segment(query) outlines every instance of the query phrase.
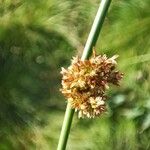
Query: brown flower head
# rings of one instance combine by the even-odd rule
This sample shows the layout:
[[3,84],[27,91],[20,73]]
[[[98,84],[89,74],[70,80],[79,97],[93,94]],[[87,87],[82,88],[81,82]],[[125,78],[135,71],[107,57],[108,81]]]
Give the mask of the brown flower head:
[[94,50],[92,56],[89,60],[85,60],[83,61],[77,57],[73,57],[71,64],[67,69],[62,68],[61,74],[63,75],[62,80],[62,87],[61,91],[65,97],[66,97],[72,108],[79,112],[78,115],[79,118],[82,117],[94,118],[95,116],[99,116],[102,112],[106,111],[106,103],[105,105],[106,97],[105,93],[108,88],[109,88],[109,84],[111,83],[115,85],[119,85],[119,81],[123,76],[123,74],[118,71],[115,71],[116,65],[117,64],[115,60],[118,56],[116,55],[110,58],[107,58],[106,55],[96,55]]

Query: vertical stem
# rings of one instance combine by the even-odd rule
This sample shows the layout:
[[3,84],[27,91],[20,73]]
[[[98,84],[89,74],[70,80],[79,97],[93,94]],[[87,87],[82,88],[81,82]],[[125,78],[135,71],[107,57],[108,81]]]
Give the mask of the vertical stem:
[[88,59],[91,53],[92,53],[92,49],[94,45],[95,46],[102,27],[105,17],[111,2],[111,0],[102,0],[98,10],[94,21],[89,35],[84,49],[81,59],[83,60]]
[[[99,5],[98,11],[97,13],[94,21],[89,35],[86,43],[85,46],[81,60],[83,60],[88,59],[92,51],[93,46],[95,46],[101,29],[104,21],[104,19],[108,10],[109,6],[111,2],[111,0],[101,0],[100,7]],[[66,148],[67,141],[69,134],[73,117],[74,113],[74,109],[71,109],[69,104],[68,102],[67,106],[64,119],[62,128],[58,145],[57,150],[65,150]]]
[[67,106],[64,119],[61,132],[59,141],[58,145],[57,150],[65,150],[67,142],[67,141],[69,134],[70,130],[73,117],[74,111],[74,109],[71,109],[69,104],[68,102]]

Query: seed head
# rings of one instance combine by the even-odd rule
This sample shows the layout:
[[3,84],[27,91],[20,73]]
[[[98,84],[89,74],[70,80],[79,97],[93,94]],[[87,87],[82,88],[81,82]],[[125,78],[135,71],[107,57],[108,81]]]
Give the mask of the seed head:
[[106,55],[96,55],[94,50],[93,54],[89,60],[85,60],[83,61],[77,57],[73,57],[71,61],[71,65],[66,69],[62,68],[61,73],[63,75],[62,80],[62,86],[61,91],[65,97],[66,97],[72,108],[78,111],[78,117],[81,118],[87,117],[89,118],[93,118],[100,115],[104,112],[106,111],[106,97],[105,93],[109,88],[110,84],[119,85],[119,82],[123,76],[123,74],[118,71],[115,70],[116,68],[117,63],[115,59],[119,56],[116,55],[108,59]]

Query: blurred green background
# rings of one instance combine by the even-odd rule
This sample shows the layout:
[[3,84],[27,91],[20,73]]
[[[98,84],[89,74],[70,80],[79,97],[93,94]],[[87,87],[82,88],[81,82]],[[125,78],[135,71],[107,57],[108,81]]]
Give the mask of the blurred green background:
[[[66,106],[66,101],[59,91],[61,84],[60,67],[66,67],[70,64],[70,60],[72,56],[81,54],[99,4],[99,0],[32,0],[0,0],[0,150],[54,150],[56,149]],[[99,54],[105,53],[109,56],[119,53],[118,65],[120,70],[125,74],[120,87],[112,87],[109,91],[108,112],[100,117],[95,119],[78,119],[76,114],[75,114],[67,147],[67,150],[150,150],[150,48],[150,43],[149,39],[150,31],[150,5],[149,0],[113,0],[102,29],[96,48]]]

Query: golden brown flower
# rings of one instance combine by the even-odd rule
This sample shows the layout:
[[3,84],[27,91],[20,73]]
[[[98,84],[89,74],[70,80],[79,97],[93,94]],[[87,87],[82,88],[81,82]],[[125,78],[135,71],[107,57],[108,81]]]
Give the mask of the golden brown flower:
[[85,118],[83,117],[94,118],[95,116],[99,116],[102,112],[106,111],[106,97],[105,93],[111,83],[115,85],[119,85],[119,81],[123,76],[123,74],[118,71],[115,70],[116,68],[117,63],[115,59],[119,56],[116,55],[108,59],[106,55],[96,55],[94,50],[92,57],[88,60],[83,61],[77,57],[73,57],[71,64],[67,69],[62,68],[61,74],[63,75],[62,80],[62,87],[61,91],[65,97],[66,97],[72,108],[79,112],[77,117]]

